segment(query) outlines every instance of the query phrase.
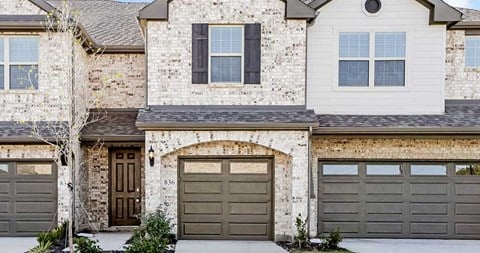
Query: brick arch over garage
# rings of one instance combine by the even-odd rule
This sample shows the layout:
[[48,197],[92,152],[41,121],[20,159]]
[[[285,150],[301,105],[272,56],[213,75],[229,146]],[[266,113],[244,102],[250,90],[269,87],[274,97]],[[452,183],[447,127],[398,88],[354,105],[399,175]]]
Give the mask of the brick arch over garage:
[[[293,225],[294,217],[301,213],[305,218],[307,209],[308,155],[308,132],[303,131],[163,131],[147,132],[146,137],[147,148],[152,146],[155,151],[155,164],[152,168],[146,161],[146,211],[150,212],[160,207],[166,209],[167,214],[176,224],[178,208],[178,156],[185,156],[266,156],[274,156],[274,202],[275,208],[274,217],[275,221],[274,228],[275,239],[280,240],[285,236],[293,236],[294,229]],[[174,234],[177,229],[175,223]]]

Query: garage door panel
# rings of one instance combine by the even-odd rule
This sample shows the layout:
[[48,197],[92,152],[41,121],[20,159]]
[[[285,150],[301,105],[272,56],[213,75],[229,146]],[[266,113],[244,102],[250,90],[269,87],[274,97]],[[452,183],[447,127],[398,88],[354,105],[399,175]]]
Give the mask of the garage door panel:
[[323,231],[326,233],[337,229],[338,228],[341,232],[343,234],[359,234],[360,230],[360,222],[358,221],[330,221],[326,220],[322,222],[323,227]]
[[380,202],[376,203],[366,203],[366,213],[369,214],[403,214],[404,210],[403,203],[389,203]]
[[263,195],[265,194],[260,195],[248,194],[230,194],[228,200],[231,202],[240,202],[251,203],[262,202],[264,203],[270,201],[270,199],[269,195]]
[[7,214],[9,213],[9,209],[10,205],[9,202],[0,202],[0,214]]
[[8,195],[9,193],[9,182],[0,182],[0,198],[1,196],[2,195]]
[[185,229],[183,230],[185,235],[221,235],[222,233],[222,223],[184,223],[183,228]]
[[266,215],[268,214],[270,210],[269,206],[271,206],[270,203],[250,203],[246,202],[248,203],[230,203],[230,214],[233,215],[243,215],[247,214],[260,215]]
[[48,182],[17,182],[15,185],[16,192],[14,192],[18,195],[28,194],[29,195],[43,195],[41,194],[53,195],[54,193],[54,188],[51,182],[52,181]]
[[403,233],[403,222],[366,222],[366,233],[369,234],[375,234],[379,235],[384,234],[396,234],[398,235]]
[[455,193],[456,195],[465,196],[465,195],[472,196],[480,196],[480,184],[476,183],[478,184],[456,184],[455,187]]
[[448,235],[448,224],[447,222],[443,223],[423,223],[420,222],[416,223],[411,223],[410,226],[410,230],[411,234],[416,235],[422,235],[420,234],[427,235]]
[[410,213],[413,215],[447,215],[448,213],[448,203],[411,203],[410,206]]
[[222,194],[222,188],[223,190],[222,182],[184,182],[184,193],[187,194]]
[[420,183],[412,183],[410,186],[410,190],[412,195],[447,195],[448,193],[448,184],[438,184],[430,183],[426,184]]
[[55,203],[51,201],[47,202],[35,202],[31,201],[33,202],[16,202],[15,205],[15,209],[18,215],[19,214],[52,214],[55,210]]
[[269,225],[267,223],[261,224],[236,223],[230,223],[229,226],[229,234],[232,236],[265,236],[265,238],[268,234],[269,229]]
[[17,220],[15,224],[17,234],[18,233],[22,234],[29,233],[27,234],[34,233],[40,231],[48,231],[53,225],[52,226],[52,221],[48,220],[43,221],[21,220]]
[[260,182],[230,182],[229,185],[229,190],[230,194],[263,194],[265,195],[269,193],[269,185],[268,183]]
[[203,202],[199,203],[184,203],[184,214],[198,214],[219,215],[223,213],[223,203],[219,202],[215,203],[208,203]]
[[358,195],[358,194],[360,190],[360,185],[357,183],[323,183],[323,193],[326,194],[336,194],[334,195],[341,194],[345,194]]
[[325,214],[358,214],[360,209],[360,204],[357,202],[346,203],[344,202],[324,202],[321,204],[323,208],[322,209]]
[[8,220],[0,220],[0,234],[6,234],[10,233],[10,221]]
[[456,203],[455,206],[455,214],[458,215],[469,215],[480,216],[480,203]]
[[455,230],[458,235],[471,236],[477,237],[480,236],[480,223],[456,223],[455,226]]
[[385,195],[402,195],[403,193],[403,183],[370,183],[366,184],[366,194],[369,195],[378,195],[376,194]]

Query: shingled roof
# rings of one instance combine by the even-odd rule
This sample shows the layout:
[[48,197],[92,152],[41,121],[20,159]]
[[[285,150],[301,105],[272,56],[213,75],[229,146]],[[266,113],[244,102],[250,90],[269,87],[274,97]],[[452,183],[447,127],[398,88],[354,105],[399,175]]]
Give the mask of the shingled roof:
[[135,125],[138,113],[138,110],[119,109],[115,110],[108,110],[100,112],[101,116],[91,114],[100,119],[99,120],[85,127],[82,132],[82,140],[85,141],[134,141],[144,141],[145,136],[144,131],[138,129]]
[[318,125],[314,111],[305,109],[303,106],[153,106],[148,110],[140,110],[136,124],[138,128],[146,130],[149,129],[173,129],[177,130],[182,129],[273,129],[307,129]]
[[480,133],[480,100],[446,100],[445,114],[437,115],[317,115],[319,126],[315,131],[318,134],[347,133],[391,133],[395,134],[408,133],[442,133],[449,134]]
[[58,128],[62,122],[51,122],[47,121],[37,122],[22,122],[22,123],[11,121],[0,121],[0,142],[4,143],[15,142],[30,142],[28,143],[43,142],[33,137],[34,125],[38,134],[48,140],[54,140],[56,134],[63,128]]
[[[107,49],[127,46],[142,52],[144,48],[144,41],[140,26],[137,19],[138,13],[147,3],[129,3],[110,0],[77,0],[72,2],[74,10],[78,12],[79,20],[95,44],[100,47]],[[48,0],[52,5],[57,6],[62,2],[58,0]]]

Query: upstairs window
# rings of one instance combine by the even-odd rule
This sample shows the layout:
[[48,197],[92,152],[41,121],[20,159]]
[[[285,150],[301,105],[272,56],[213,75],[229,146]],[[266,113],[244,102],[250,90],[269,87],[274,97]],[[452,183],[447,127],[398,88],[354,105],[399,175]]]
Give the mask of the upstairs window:
[[192,27],[192,84],[260,84],[261,80],[261,24],[227,25],[193,24]]
[[37,37],[15,36],[8,37],[3,35],[0,39],[0,89],[7,90],[38,89],[38,70],[39,48],[39,42]]
[[405,86],[406,48],[406,34],[403,32],[378,32],[374,33],[364,32],[343,32],[339,34],[339,54],[338,85],[341,87],[382,87]]
[[466,38],[465,47],[465,67],[470,68],[480,68],[480,36],[475,36],[477,37],[468,37]]

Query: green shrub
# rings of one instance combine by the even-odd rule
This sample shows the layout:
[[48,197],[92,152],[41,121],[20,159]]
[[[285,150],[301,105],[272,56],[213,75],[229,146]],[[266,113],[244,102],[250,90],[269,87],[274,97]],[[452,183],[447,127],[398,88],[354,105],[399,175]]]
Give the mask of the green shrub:
[[39,242],[39,245],[30,250],[29,253],[50,253],[50,249],[53,245],[52,242]]
[[131,240],[131,244],[126,247],[126,252],[131,253],[162,253],[167,251],[167,247],[170,242],[171,223],[163,211],[157,210],[156,212],[148,215],[142,219],[142,224],[139,228],[135,230],[134,234]]
[[343,239],[340,232],[339,228],[335,229],[337,230],[332,230],[329,234],[329,236],[325,238],[320,246],[322,250],[335,250],[340,249],[339,246],[340,243]]
[[55,228],[51,231],[47,232],[42,232],[38,234],[37,239],[38,243],[44,243],[51,242],[52,245],[57,244],[61,242],[66,238],[66,233],[68,224],[65,222]]
[[306,229],[306,220],[303,220],[301,214],[299,214],[295,222],[297,233],[297,234],[294,239],[294,245],[300,249],[308,247],[310,243],[309,242],[309,238],[308,233]]
[[76,237],[78,238],[74,238],[75,250],[76,253],[100,253],[103,251],[102,250],[98,244],[98,241],[96,240],[90,240],[89,238],[81,237]]

